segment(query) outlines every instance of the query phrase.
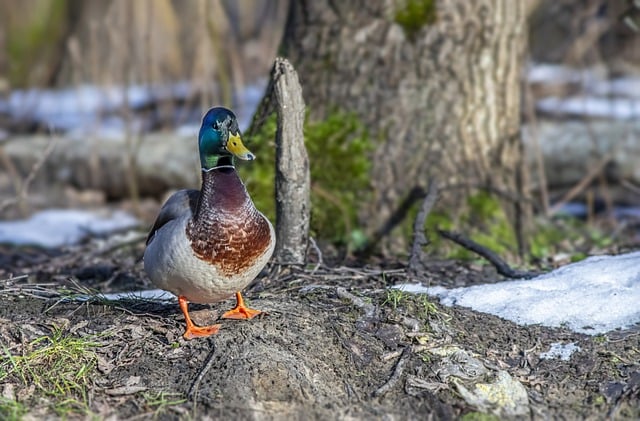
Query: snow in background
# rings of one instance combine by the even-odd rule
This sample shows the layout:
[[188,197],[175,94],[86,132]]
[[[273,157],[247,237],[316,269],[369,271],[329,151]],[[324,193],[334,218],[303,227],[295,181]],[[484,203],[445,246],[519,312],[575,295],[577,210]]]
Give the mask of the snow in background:
[[[69,138],[82,140],[88,136],[99,137],[103,139],[122,138],[128,130],[134,134],[147,132],[153,129],[149,111],[160,101],[174,101],[178,103],[186,103],[194,90],[189,82],[179,82],[163,86],[133,85],[128,87],[83,85],[65,89],[47,90],[39,89],[17,90],[11,92],[6,99],[0,98],[0,114],[6,114],[14,121],[37,123],[56,132],[63,132]],[[267,81],[263,79],[247,85],[240,91],[234,93],[233,109],[237,116],[240,128],[244,130],[249,126],[252,116],[264,92]],[[177,105],[171,121],[165,123],[179,123],[176,132],[197,135],[202,116],[206,110],[200,110],[198,105],[191,109],[182,109]],[[121,111],[127,103],[131,111],[131,119],[128,124]]]
[[[194,87],[188,81],[164,85],[99,86],[83,85],[66,89],[51,90],[33,89],[12,91],[6,99],[0,98],[0,114],[6,114],[14,121],[31,122],[63,133],[72,138],[82,139],[89,135],[106,139],[123,137],[127,129],[127,122],[120,112],[126,103],[132,111],[128,129],[132,133],[143,133],[154,129],[149,112],[161,101],[173,101],[177,104],[189,103],[188,99],[193,95]],[[542,112],[579,118],[597,117],[621,120],[632,120],[640,117],[640,77],[619,77],[614,79],[600,68],[575,69],[562,65],[543,63],[530,63],[527,70],[528,83],[550,86],[574,86],[571,91],[580,93],[569,96],[551,96],[539,99],[536,104],[536,109]],[[244,130],[249,126],[251,118],[263,95],[267,79],[260,79],[235,92],[232,107],[238,117],[240,128]],[[191,109],[182,109],[177,105],[172,123],[177,125],[176,131],[181,134],[196,135],[204,111],[195,103]]]
[[593,335],[607,332],[615,329],[632,327],[640,322],[640,252],[614,256],[594,256],[577,263],[567,265],[544,275],[528,280],[517,280],[453,289],[448,289],[441,287],[425,287],[419,284],[402,284],[394,287],[408,292],[425,293],[438,297],[441,303],[448,306],[456,305],[470,308],[474,310],[495,315],[522,325],[539,324],[551,327],[566,327],[574,331]]
[[536,104],[536,110],[555,115],[566,115],[578,118],[608,118],[618,120],[630,120],[640,118],[640,78],[634,77],[621,77],[613,79],[601,69],[573,69],[569,67],[555,64],[530,63],[527,73],[528,83],[546,85],[571,85],[577,87],[580,93],[569,96],[553,96],[539,99]]
[[36,213],[28,219],[13,221],[0,221],[0,243],[18,245],[31,245],[52,248],[78,243],[89,236],[104,235],[121,230],[136,227],[139,223],[136,218],[125,212],[120,210],[108,213],[95,211],[51,209]]

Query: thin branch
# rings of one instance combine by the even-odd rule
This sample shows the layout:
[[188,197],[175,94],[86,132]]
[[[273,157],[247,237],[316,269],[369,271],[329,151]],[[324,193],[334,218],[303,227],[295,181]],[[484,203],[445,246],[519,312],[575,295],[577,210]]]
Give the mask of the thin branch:
[[364,310],[366,317],[372,317],[375,313],[376,308],[373,304],[369,303],[358,297],[350,293],[343,287],[337,287],[336,292],[339,298],[349,300],[352,304],[361,309]]
[[323,254],[321,250],[318,246],[314,238],[310,236],[309,239],[310,246],[314,251],[316,253],[317,261],[316,265],[312,271],[311,270],[311,275],[315,274],[315,273],[318,269],[320,267],[324,264],[323,259]]
[[569,190],[557,203],[553,205],[548,213],[552,216],[560,211],[560,210],[566,203],[570,201],[587,188],[590,183],[605,169],[606,165],[610,163],[612,158],[609,154],[600,160],[597,165],[592,168],[582,179],[582,180]]
[[406,197],[392,213],[388,219],[374,232],[366,248],[362,254],[366,256],[372,254],[379,242],[404,220],[415,202],[425,195],[424,188],[420,186],[414,186]]
[[259,103],[249,127],[245,132],[245,135],[250,138],[254,136],[263,126],[268,117],[276,112],[276,106],[274,88],[276,83],[282,74],[279,74],[274,77],[269,78],[268,84],[263,95],[261,102]]
[[536,272],[524,271],[513,269],[493,251],[458,233],[442,230],[438,230],[438,232],[441,236],[450,240],[479,255],[489,261],[497,269],[498,273],[509,278],[522,278],[527,279],[540,275]]
[[373,392],[373,397],[379,397],[385,394],[391,390],[397,383],[400,379],[404,371],[405,366],[412,352],[412,346],[406,346],[403,351],[395,367],[394,371],[388,381]]
[[43,165],[51,154],[55,146],[55,139],[52,137],[47,144],[40,158],[35,162],[26,178],[22,183],[16,197],[7,199],[0,203],[0,213],[10,206],[14,205],[18,203],[22,203],[26,200],[30,186]]
[[215,345],[215,341],[213,337],[209,338],[210,351],[208,355],[204,365],[199,372],[196,378],[189,389],[187,396],[191,400],[195,402],[197,397],[199,386],[207,372],[209,371],[214,361],[214,357],[216,349]]
[[529,125],[535,163],[535,172],[537,173],[540,193],[540,199],[542,206],[542,210],[545,216],[549,216],[549,193],[547,177],[544,162],[544,155],[542,150],[538,128],[539,124],[535,110],[534,101],[534,96],[531,84],[527,82],[523,82],[524,108]]
[[419,211],[415,219],[413,229],[413,240],[408,267],[409,271],[416,273],[422,264],[423,258],[423,247],[427,245],[428,241],[425,235],[424,227],[426,219],[431,211],[437,200],[438,192],[438,183],[436,179],[432,179],[429,184],[427,193],[423,201]]
[[621,179],[620,182],[622,187],[626,189],[635,194],[640,195],[640,186],[638,186],[632,182],[626,179]]

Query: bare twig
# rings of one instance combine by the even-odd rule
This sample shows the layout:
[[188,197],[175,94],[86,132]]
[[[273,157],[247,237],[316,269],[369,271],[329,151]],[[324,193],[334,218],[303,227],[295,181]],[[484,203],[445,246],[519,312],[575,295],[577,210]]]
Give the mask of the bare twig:
[[28,278],[29,275],[25,274],[16,276],[11,275],[10,273],[9,278],[4,279],[0,279],[0,284],[4,285],[2,286],[7,286],[11,285],[16,281],[17,281]]
[[364,300],[350,293],[343,287],[336,288],[336,292],[339,297],[343,299],[348,299],[352,304],[361,309],[365,311],[365,317],[372,317],[375,312],[375,307],[373,304],[365,302]]
[[422,248],[428,244],[428,241],[425,235],[424,229],[425,221],[434,205],[437,200],[438,190],[438,182],[433,178],[429,184],[428,191],[423,201],[419,211],[415,219],[413,229],[413,240],[408,267],[409,271],[416,273],[422,265],[423,257],[423,252]]
[[216,349],[215,345],[215,341],[213,337],[209,338],[210,351],[204,364],[190,388],[187,395],[189,399],[195,402],[197,397],[199,386],[207,372],[209,371],[214,362],[214,357]]
[[[128,192],[133,206],[134,212],[137,216],[141,216],[140,199],[140,188],[138,180],[138,152],[142,144],[143,136],[132,128],[134,119],[130,95],[130,85],[128,76],[132,71],[135,66],[133,59],[130,55],[125,55],[122,65],[122,77],[125,82],[122,87],[123,97],[123,104],[122,111],[125,123],[124,130],[126,153],[124,157],[124,166],[127,177],[126,183],[128,188]],[[128,12],[126,16],[127,31],[132,31],[131,19],[134,13],[133,8],[133,3],[129,3]],[[133,51],[132,40],[133,36],[129,32],[124,35],[128,47]]]
[[404,368],[412,352],[412,346],[406,346],[403,351],[399,359],[391,376],[387,382],[374,391],[373,396],[375,397],[379,397],[385,394],[391,390],[397,383],[400,379],[404,371]]
[[438,232],[441,236],[450,240],[479,255],[489,261],[497,270],[500,274],[509,278],[522,278],[529,279],[540,274],[536,272],[520,271],[512,268],[505,262],[493,251],[458,233],[442,230],[438,230]]
[[461,194],[468,191],[479,190],[486,192],[512,203],[519,202],[524,202],[528,204],[536,205],[537,201],[517,192],[504,189],[487,183],[479,182],[472,182],[465,181],[458,183],[453,183],[441,184],[439,187],[441,191],[446,191],[452,193],[462,192]]
[[398,225],[405,219],[409,211],[415,202],[425,195],[424,188],[420,186],[414,186],[407,196],[392,213],[388,219],[374,232],[368,245],[362,254],[368,255],[373,252],[382,238],[386,236]]
[[626,179],[621,179],[620,182],[622,187],[623,187],[631,192],[635,194],[640,195],[640,186],[638,186],[630,181]]
[[0,280],[0,289],[4,295],[12,295],[29,296],[35,298],[46,300],[61,296],[61,293],[57,289],[60,285],[56,283],[41,283],[33,284],[19,282],[24,281],[28,282],[29,275],[25,274],[13,277],[15,276],[12,275],[7,279]]
[[323,264],[323,254],[321,250],[318,246],[314,238],[313,237],[309,237],[309,242],[311,246],[311,248],[315,251],[317,259],[317,263],[313,270],[311,271],[311,275],[315,274],[315,273]]
[[274,90],[274,86],[277,81],[278,80],[272,76],[269,80],[262,99],[254,113],[254,115],[249,127],[245,132],[245,135],[250,138],[254,136],[262,128],[268,117],[269,117],[276,112],[276,107],[274,99],[275,97]]
[[51,154],[55,146],[55,138],[51,137],[50,141],[47,144],[40,158],[35,162],[25,180],[21,183],[19,191],[17,193],[16,197],[7,199],[0,203],[0,212],[4,211],[7,208],[16,204],[24,203],[28,195],[30,186],[43,165]]
[[572,188],[554,205],[550,209],[549,214],[552,216],[558,212],[566,203],[570,201],[587,188],[590,183],[603,171],[606,166],[613,158],[609,155],[602,157],[602,159],[582,178],[583,179]]
[[549,209],[549,195],[547,178],[544,166],[544,155],[542,151],[538,129],[538,122],[537,115],[535,111],[534,100],[531,84],[525,81],[523,83],[524,109],[528,122],[535,160],[535,171],[538,177],[538,182],[543,214],[548,217]]

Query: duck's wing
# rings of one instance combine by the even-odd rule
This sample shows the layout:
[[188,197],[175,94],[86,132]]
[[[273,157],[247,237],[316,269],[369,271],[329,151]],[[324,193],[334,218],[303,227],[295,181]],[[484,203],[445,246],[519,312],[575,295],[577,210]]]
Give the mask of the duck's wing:
[[196,209],[200,194],[200,190],[191,189],[178,191],[171,196],[162,207],[147,237],[146,244],[147,245],[151,242],[156,232],[167,223],[182,216],[186,213],[193,215]]

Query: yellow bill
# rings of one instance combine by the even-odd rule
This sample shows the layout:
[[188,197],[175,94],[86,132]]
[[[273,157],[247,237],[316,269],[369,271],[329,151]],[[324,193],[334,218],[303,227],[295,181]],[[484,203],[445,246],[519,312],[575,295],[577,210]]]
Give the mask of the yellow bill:
[[236,135],[229,133],[229,137],[226,148],[231,153],[238,158],[244,160],[251,160],[255,159],[255,155],[248,150],[244,145],[240,136],[238,132]]

